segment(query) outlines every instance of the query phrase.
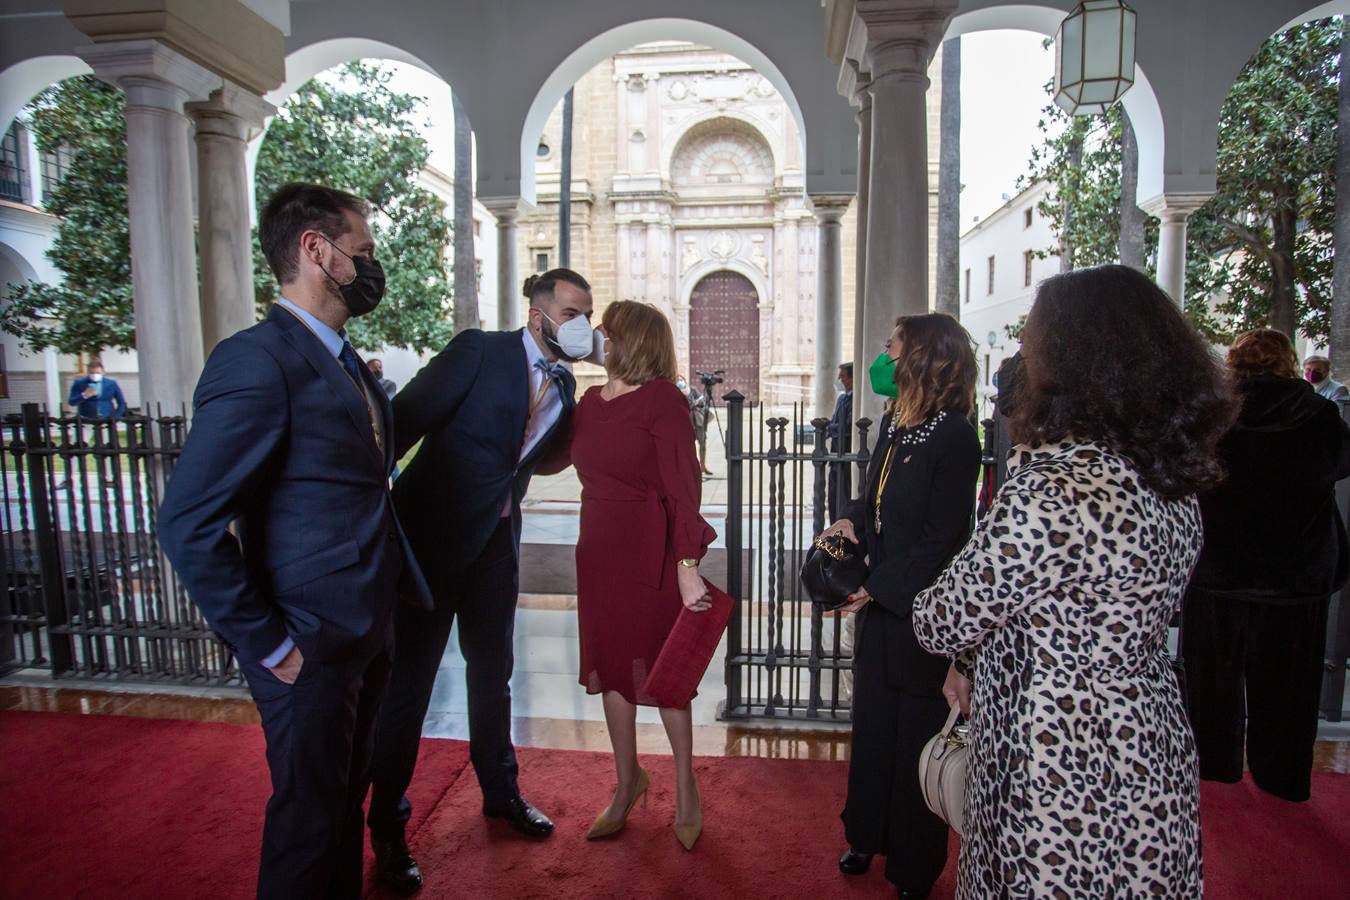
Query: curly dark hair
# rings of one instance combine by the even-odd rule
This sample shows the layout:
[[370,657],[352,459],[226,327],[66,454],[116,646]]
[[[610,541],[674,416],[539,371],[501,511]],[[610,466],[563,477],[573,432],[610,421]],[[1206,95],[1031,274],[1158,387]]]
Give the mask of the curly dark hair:
[[1062,274],[1042,282],[1022,335],[1025,376],[1018,379],[1011,427],[1014,441],[1035,445],[1070,439],[1101,442],[1128,459],[1149,488],[1166,499],[1181,499],[1217,484],[1224,474],[1215,449],[1236,418],[1240,404],[1224,366],[1176,305],[1151,279],[1130,267],[1110,265]]

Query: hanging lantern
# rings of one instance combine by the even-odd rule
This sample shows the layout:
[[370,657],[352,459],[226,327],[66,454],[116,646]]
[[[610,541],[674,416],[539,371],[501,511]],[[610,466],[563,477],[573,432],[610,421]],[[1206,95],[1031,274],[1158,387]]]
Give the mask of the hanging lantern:
[[1055,103],[1071,115],[1092,115],[1102,113],[1125,94],[1134,83],[1136,13],[1120,0],[1081,0],[1075,9],[1061,24],[1056,36]]

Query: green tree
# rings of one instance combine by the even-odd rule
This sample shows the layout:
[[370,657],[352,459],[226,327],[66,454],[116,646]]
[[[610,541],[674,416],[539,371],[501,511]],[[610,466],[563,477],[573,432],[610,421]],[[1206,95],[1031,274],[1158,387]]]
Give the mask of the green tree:
[[44,91],[24,111],[25,124],[33,131],[40,153],[55,153],[61,147],[71,154],[71,163],[66,175],[45,198],[45,210],[61,218],[47,256],[65,277],[61,285],[33,282],[9,286],[9,301],[0,312],[0,328],[25,340],[34,349],[53,347],[64,353],[98,353],[105,347],[131,349],[135,343],[127,205],[124,100],[122,92],[89,75],[68,79]]
[[[289,181],[311,181],[342,189],[367,199],[373,205],[372,230],[388,278],[385,299],[377,310],[348,324],[353,343],[363,349],[402,345],[418,351],[442,348],[452,335],[452,296],[446,260],[452,229],[441,200],[415,183],[430,154],[414,120],[423,99],[397,93],[389,87],[390,72],[365,62],[343,66],[338,76],[310,80],[290,98],[271,123],[259,153],[255,186],[259,207],[276,188]],[[255,250],[255,287],[260,308],[273,301],[277,287],[260,253]]]
[[[1267,325],[1325,341],[1329,328],[1335,187],[1336,133],[1341,26],[1332,19],[1302,25],[1269,39],[1243,69],[1226,99],[1219,126],[1216,195],[1189,219],[1185,311],[1211,339],[1225,343],[1242,330]],[[1087,266],[1117,261],[1119,253],[1123,111],[1118,105],[1099,117],[1071,119],[1049,102],[1040,124],[1046,140],[1033,151],[1028,179],[1047,179],[1053,187],[1038,209],[1049,219],[1061,246],[1072,250],[1072,265]],[[1145,257],[1149,273],[1155,272],[1158,226],[1150,217],[1145,226]],[[1073,165],[1074,141],[1083,148],[1080,165]],[[1042,256],[1061,252],[1057,247],[1041,250]]]

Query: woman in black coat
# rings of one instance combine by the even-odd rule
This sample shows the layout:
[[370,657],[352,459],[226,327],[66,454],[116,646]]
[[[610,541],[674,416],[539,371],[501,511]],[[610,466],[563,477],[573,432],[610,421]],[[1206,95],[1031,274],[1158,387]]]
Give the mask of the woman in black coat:
[[869,373],[878,394],[897,397],[892,412],[883,421],[864,493],[847,515],[828,529],[866,547],[870,575],[847,609],[858,614],[853,697],[853,734],[846,805],[842,814],[849,848],[839,863],[847,875],[865,872],[874,853],[886,855],[886,875],[902,897],[925,897],[946,865],[948,826],[925,806],[918,780],[918,762],[924,743],[942,728],[949,708],[941,693],[948,667],[948,658],[927,653],[916,642],[910,619],[914,596],[929,586],[967,540],[971,527],[981,454],[978,437],[968,418],[973,407],[977,366],[969,334],[950,316],[935,314],[902,318]]
[[1187,598],[1182,634],[1189,714],[1198,745],[1201,778],[1236,783],[1243,775],[1244,725],[1247,762],[1257,786],[1284,799],[1302,801],[1309,796],[1329,598],[1346,580],[1348,561],[1345,530],[1333,496],[1336,481],[1350,475],[1350,433],[1336,404],[1319,396],[1298,374],[1294,348],[1286,335],[1267,328],[1241,334],[1227,354],[1244,404],[1239,420],[1218,448],[1229,478],[1200,499],[1206,539]]

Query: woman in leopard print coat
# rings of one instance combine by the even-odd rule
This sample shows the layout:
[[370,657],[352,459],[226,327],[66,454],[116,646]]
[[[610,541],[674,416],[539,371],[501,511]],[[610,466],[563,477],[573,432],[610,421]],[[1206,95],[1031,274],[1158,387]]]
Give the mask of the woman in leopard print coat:
[[1140,273],[1114,265],[1060,276],[1043,283],[1022,335],[1025,370],[1012,394],[1015,450],[1007,482],[964,550],[914,603],[913,624],[918,642],[931,652],[957,655],[973,678],[964,837],[959,856],[959,898],[1200,897],[1202,877],[1196,750],[1166,646],[1168,624],[1180,603],[1203,540],[1196,491],[1220,477],[1213,449],[1235,414],[1233,394],[1217,361],[1168,297]]

